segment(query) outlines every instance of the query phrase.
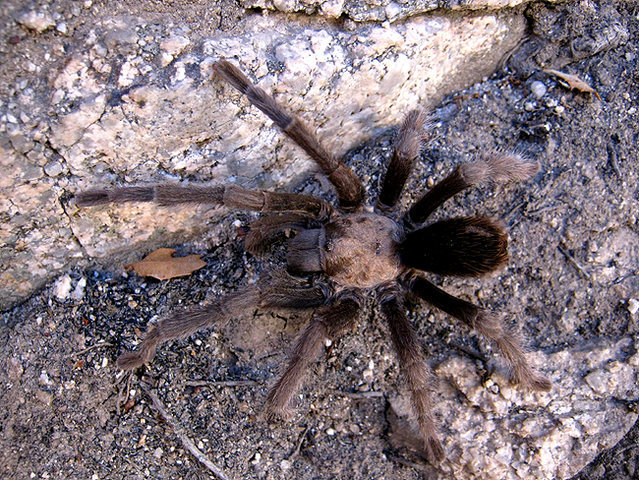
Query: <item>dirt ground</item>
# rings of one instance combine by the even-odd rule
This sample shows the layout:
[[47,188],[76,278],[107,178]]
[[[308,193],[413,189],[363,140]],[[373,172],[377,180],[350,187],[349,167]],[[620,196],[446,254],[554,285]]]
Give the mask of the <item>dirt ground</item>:
[[[118,355],[139,339],[149,320],[173,310],[231,290],[281,259],[282,251],[256,259],[243,251],[242,227],[252,218],[244,213],[230,213],[207,241],[174,246],[181,252],[203,253],[208,266],[188,277],[160,282],[96,265],[93,270],[69,272],[73,293],[60,301],[54,283],[3,315],[0,339],[2,358],[0,404],[0,475],[4,478],[208,478],[212,475],[184,448],[179,435],[188,436],[214,463],[235,478],[427,478],[429,469],[395,450],[388,442],[388,396],[399,387],[395,365],[373,369],[373,380],[362,387],[360,372],[381,352],[389,352],[388,336],[372,303],[361,316],[356,333],[338,340],[311,372],[297,415],[288,423],[268,423],[262,412],[267,388],[285,359],[292,338],[309,316],[305,314],[254,312],[221,328],[163,346],[152,364],[128,378],[113,366]],[[541,163],[540,173],[529,183],[469,190],[448,203],[437,216],[486,213],[502,219],[511,234],[510,263],[504,271],[485,280],[446,280],[443,285],[472,299],[480,291],[482,303],[495,310],[522,311],[522,330],[532,347],[549,353],[594,339],[638,335],[637,318],[629,312],[629,301],[639,295],[638,165],[635,150],[639,109],[639,7],[634,1],[588,10],[589,1],[569,6],[545,6],[542,2],[526,9],[531,35],[493,77],[445,100],[434,113],[436,124],[404,197],[404,207],[423,191],[424,179],[439,180],[458,163],[487,147],[519,148]],[[414,303],[411,316],[424,339],[433,366],[444,359],[449,351],[481,351],[485,345],[473,335],[460,333],[444,316]],[[603,452],[575,478],[620,480],[638,478],[639,425],[635,425],[617,445]],[[395,131],[390,131],[351,151],[346,159],[374,195]],[[567,89],[555,76],[541,71],[540,64],[577,75],[597,90],[597,95]],[[211,24],[227,28],[241,11],[232,3],[224,15],[212,13]],[[174,418],[170,421],[159,415],[144,387],[151,389]],[[296,189],[318,194],[321,183],[313,176]],[[196,2],[183,2],[187,17],[199,14]],[[163,13],[156,2],[135,2]],[[540,84],[548,91],[538,98]]]

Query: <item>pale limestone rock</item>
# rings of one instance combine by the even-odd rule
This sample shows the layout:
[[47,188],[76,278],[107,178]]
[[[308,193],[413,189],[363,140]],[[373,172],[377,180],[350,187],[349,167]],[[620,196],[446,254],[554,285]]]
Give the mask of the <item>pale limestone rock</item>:
[[64,275],[57,280],[54,285],[54,290],[53,292],[56,298],[60,300],[64,300],[68,298],[71,292],[72,284],[72,280],[69,275]]
[[[605,340],[587,347],[573,348],[547,355],[537,352],[531,354],[533,364],[554,383],[551,392],[530,392],[510,385],[503,369],[503,360],[496,356],[494,362],[495,372],[484,386],[473,361],[455,355],[437,366],[435,370],[440,380],[437,413],[446,433],[442,438],[448,456],[442,465],[439,478],[516,480],[523,479],[566,479],[577,473],[601,450],[615,444],[636,421],[637,415],[629,411],[622,402],[636,399],[639,394],[638,374],[639,354],[628,358],[625,352],[635,351],[635,339],[625,338],[619,341]],[[460,392],[466,400],[460,403]]]
[[516,7],[530,0],[478,0],[453,2],[441,0],[415,0],[409,1],[401,0],[239,0],[245,8],[260,8],[290,13],[294,12],[319,13],[331,18],[337,18],[344,16],[358,22],[373,22],[393,21],[403,19],[438,9],[445,10],[493,10]]
[[18,22],[27,28],[36,32],[41,33],[55,25],[55,21],[52,15],[46,11],[39,11],[31,10],[24,13],[18,17]]

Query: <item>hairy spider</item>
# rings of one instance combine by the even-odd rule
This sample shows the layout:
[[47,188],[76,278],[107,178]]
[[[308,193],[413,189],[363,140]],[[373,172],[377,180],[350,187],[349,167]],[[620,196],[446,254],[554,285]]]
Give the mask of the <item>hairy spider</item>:
[[[427,117],[420,109],[408,113],[394,142],[394,151],[383,180],[376,206],[367,209],[363,207],[364,190],[361,181],[341,160],[327,151],[304,123],[280,107],[275,100],[228,61],[222,60],[214,64],[214,71],[244,95],[273,121],[318,164],[336,189],[340,206],[336,207],[311,195],[250,190],[234,185],[179,185],[129,186],[85,191],[76,195],[77,206],[87,206],[123,202],[153,202],[164,206],[188,203],[214,204],[268,214],[251,223],[244,245],[250,253],[261,253],[288,232],[295,232],[287,241],[287,271],[280,269],[264,275],[254,284],[202,305],[168,315],[149,328],[139,350],[122,354],[116,364],[123,369],[133,369],[151,361],[160,342],[187,336],[254,307],[273,308],[316,308],[311,320],[300,333],[292,350],[288,366],[267,395],[267,410],[276,416],[289,417],[291,399],[300,387],[304,374],[319,355],[325,340],[337,337],[354,325],[368,294],[375,294],[388,325],[395,350],[409,388],[424,455],[433,463],[444,459],[444,451],[437,437],[430,394],[434,389],[434,375],[426,363],[420,340],[407,318],[404,297],[409,292],[475,329],[495,343],[511,367],[513,380],[535,390],[548,390],[552,384],[531,369],[520,342],[498,317],[471,303],[448,294],[425,278],[421,272],[431,272],[442,275],[479,276],[495,270],[507,261],[507,235],[498,223],[485,216],[471,216],[446,219],[422,226],[434,210],[454,195],[471,186],[487,181],[525,180],[538,170],[538,165],[513,154],[494,153],[457,168],[415,202],[402,218],[396,219],[392,214],[425,137]],[[319,273],[316,284],[305,282],[300,276]]]

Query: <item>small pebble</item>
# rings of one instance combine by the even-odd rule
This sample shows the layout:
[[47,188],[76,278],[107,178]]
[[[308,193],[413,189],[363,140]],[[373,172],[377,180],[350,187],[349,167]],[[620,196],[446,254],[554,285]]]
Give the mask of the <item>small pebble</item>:
[[67,299],[71,291],[71,287],[72,281],[68,275],[64,275],[55,282],[54,289],[54,294],[59,300],[63,300]]
[[632,315],[636,314],[639,310],[639,300],[634,298],[630,298],[628,301],[628,310]]
[[71,294],[71,298],[74,300],[78,301],[82,299],[84,297],[84,293],[85,289],[87,283],[86,278],[82,277],[77,283]]
[[558,100],[554,98],[548,98],[545,103],[548,108],[553,108],[557,106],[558,104]]
[[52,16],[47,12],[39,11],[41,12],[32,11],[28,11],[22,15],[18,18],[18,22],[27,28],[35,31],[38,33],[42,33],[47,29],[54,26],[55,22]]
[[546,93],[547,92],[547,88],[545,84],[543,82],[539,81],[534,81],[530,86],[532,94],[538,99],[542,98]]
[[63,168],[62,164],[56,161],[52,160],[47,163],[44,167],[44,171],[47,176],[51,177],[55,177],[59,175],[63,172]]

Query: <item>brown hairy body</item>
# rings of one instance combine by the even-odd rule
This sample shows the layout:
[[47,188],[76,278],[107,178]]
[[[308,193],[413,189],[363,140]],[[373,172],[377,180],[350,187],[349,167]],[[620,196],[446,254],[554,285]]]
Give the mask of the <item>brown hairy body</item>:
[[[394,210],[426,135],[427,117],[420,109],[408,112],[395,140],[393,153],[382,181],[376,205],[364,208],[364,186],[351,169],[324,148],[310,129],[297,118],[280,107],[272,97],[255,85],[231,63],[222,59],[214,67],[216,74],[243,94],[316,162],[335,188],[339,205],[333,206],[324,200],[309,195],[250,190],[234,185],[162,185],[117,187],[79,192],[75,198],[79,207],[122,202],[152,202],[164,206],[203,203],[259,212],[265,215],[254,221],[245,240],[245,248],[251,253],[260,254],[287,235],[287,267],[269,271],[256,283],[204,304],[170,314],[149,328],[138,350],[122,354],[116,363],[123,369],[134,369],[152,360],[158,345],[167,340],[184,337],[255,308],[314,309],[312,319],[301,331],[291,352],[289,364],[267,395],[267,408],[272,415],[287,418],[291,412],[291,400],[300,387],[305,373],[321,352],[325,340],[337,338],[354,325],[364,305],[366,296],[372,295],[380,303],[400,365],[409,388],[421,442],[420,452],[434,464],[445,457],[433,416],[431,394],[435,387],[434,376],[426,363],[420,340],[406,316],[405,295],[412,294],[476,330],[494,342],[511,368],[513,380],[531,389],[550,389],[550,382],[531,369],[518,338],[497,316],[471,303],[452,296],[425,278],[424,271],[442,275],[481,276],[498,268],[507,261],[507,236],[501,225],[485,216],[457,217],[426,224],[431,213],[448,199],[465,189],[485,181],[525,180],[537,172],[538,164],[509,153],[489,153],[473,162],[460,166],[418,199],[398,221]],[[301,277],[314,273],[319,280],[311,284]]]

